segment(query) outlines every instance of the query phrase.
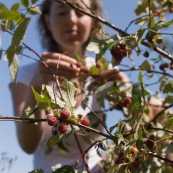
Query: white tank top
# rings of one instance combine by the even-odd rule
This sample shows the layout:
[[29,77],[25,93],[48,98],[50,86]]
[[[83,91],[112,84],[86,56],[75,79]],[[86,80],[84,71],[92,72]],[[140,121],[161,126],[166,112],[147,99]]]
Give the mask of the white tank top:
[[[47,142],[48,140],[51,136],[52,127],[46,124],[45,127],[43,138],[38,147],[34,153],[34,169],[38,169],[39,168],[43,169],[46,173],[51,173],[52,171],[52,166],[56,168],[58,168],[64,165],[72,165],[77,159],[81,160],[77,167],[81,170],[81,169],[85,167],[82,161],[81,155],[78,148],[75,140],[73,134],[63,139],[63,143],[65,146],[69,151],[65,153],[64,153],[57,148],[53,148],[52,152],[48,154],[45,153],[47,148]],[[17,81],[26,85],[30,87],[30,83],[33,76],[38,66],[38,63],[31,63],[33,64],[26,65],[20,68],[17,77]],[[88,164],[93,173],[98,173],[98,164],[101,159],[98,155],[95,148],[93,146],[87,154],[88,160]],[[100,106],[99,105],[96,100],[96,95],[91,95],[93,96],[89,96],[88,105],[92,110],[101,110]],[[90,112],[90,108],[83,109],[81,105],[79,105],[75,110],[76,115],[80,113],[84,116],[85,116]],[[79,136],[80,145],[81,145],[84,151],[90,146],[83,138]],[[88,67],[92,66],[95,62],[94,58],[87,57],[86,60],[86,66]],[[95,138],[98,138],[99,136],[93,133],[90,134]],[[101,130],[102,128],[101,126],[97,127]]]

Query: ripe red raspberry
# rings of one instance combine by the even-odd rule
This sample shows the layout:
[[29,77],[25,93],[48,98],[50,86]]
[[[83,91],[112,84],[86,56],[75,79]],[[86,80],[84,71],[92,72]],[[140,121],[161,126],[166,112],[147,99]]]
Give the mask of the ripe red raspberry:
[[101,62],[97,62],[96,65],[97,68],[101,68],[102,64]]
[[78,68],[82,67],[84,65],[80,62],[77,62],[76,65]]
[[65,133],[67,132],[68,126],[65,124],[61,124],[63,125],[59,125],[58,129],[60,133],[64,134]]
[[86,67],[81,67],[81,72],[88,74],[89,73],[89,69]]
[[70,116],[70,112],[65,109],[62,109],[61,114],[60,112],[60,117],[63,119],[68,119]]
[[57,125],[58,121],[56,117],[54,116],[49,116],[48,115],[47,120],[48,125],[53,126]]
[[127,107],[132,103],[132,99],[130,97],[126,97],[123,102],[123,106],[126,107]]
[[90,120],[88,118],[84,117],[81,122],[81,124],[86,125],[84,126],[89,126],[90,124]]

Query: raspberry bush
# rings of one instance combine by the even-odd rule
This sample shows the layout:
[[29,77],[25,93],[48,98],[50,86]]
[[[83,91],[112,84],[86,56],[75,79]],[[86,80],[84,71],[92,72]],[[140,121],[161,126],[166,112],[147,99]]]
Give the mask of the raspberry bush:
[[[133,173],[150,172],[164,172],[169,173],[173,172],[173,156],[169,156],[173,151],[172,139],[173,129],[173,115],[171,110],[173,97],[172,67],[173,63],[172,50],[172,30],[173,20],[171,19],[173,2],[170,0],[141,0],[134,8],[136,19],[128,24],[126,30],[122,30],[114,25],[92,13],[91,17],[114,30],[116,34],[112,36],[101,26],[100,32],[101,36],[90,41],[87,49],[94,52],[96,56],[96,63],[90,68],[86,67],[81,56],[76,58],[78,62],[76,65],[80,70],[80,77],[83,79],[90,78],[91,82],[87,89],[90,90],[83,101],[86,108],[87,103],[87,99],[91,94],[96,93],[98,101],[102,108],[102,111],[91,111],[87,118],[80,114],[76,116],[74,112],[75,102],[75,92],[76,88],[75,84],[65,79],[59,85],[61,94],[59,97],[50,86],[43,85],[43,89],[41,94],[32,88],[33,93],[38,104],[26,110],[26,117],[18,119],[11,117],[0,117],[0,120],[10,120],[33,123],[39,120],[30,117],[34,110],[45,110],[47,114],[46,119],[40,120],[47,122],[52,128],[52,135],[46,143],[49,149],[59,145],[63,146],[63,137],[74,134],[73,127],[77,126],[86,135],[90,136],[90,132],[100,134],[101,138],[90,144],[95,146],[99,151],[103,150],[103,159],[101,162],[103,169],[106,173],[123,172]],[[43,62],[35,49],[23,42],[27,28],[33,15],[40,13],[38,0],[22,0],[9,9],[2,3],[0,3],[0,32],[12,35],[12,41],[7,50],[0,49],[0,55],[8,57],[10,76],[15,80],[19,63],[18,55],[28,56],[22,53],[29,49],[39,60],[41,64]],[[116,124],[109,128],[105,124],[105,117],[111,111],[121,111],[124,117]],[[122,71],[128,74],[130,82],[112,81],[113,77]],[[67,165],[52,172],[63,172],[67,173],[76,171],[74,166]],[[78,7],[64,0],[55,0],[83,13],[85,12]],[[128,28],[135,24],[139,28],[133,33],[128,33]],[[153,97],[161,100],[162,104],[158,105],[151,101]],[[106,72],[109,68],[110,63],[115,68],[107,74]],[[104,128],[105,132],[99,131],[98,126],[100,123]],[[151,113],[151,106],[156,108],[160,108],[158,112],[154,109]],[[34,170],[32,172],[44,172],[40,169]],[[153,115],[151,120],[148,116],[149,112]],[[112,120],[116,119],[116,115]],[[107,57],[108,54],[112,57]],[[83,160],[86,165],[87,163]]]

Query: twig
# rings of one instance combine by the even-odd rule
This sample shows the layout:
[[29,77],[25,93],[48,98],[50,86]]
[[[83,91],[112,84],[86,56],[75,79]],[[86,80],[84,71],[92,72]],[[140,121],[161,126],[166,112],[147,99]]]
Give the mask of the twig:
[[90,169],[87,162],[88,162],[87,157],[86,157],[84,152],[83,151],[77,136],[75,132],[74,131],[74,136],[77,144],[82,157],[87,171],[89,173],[91,173]]

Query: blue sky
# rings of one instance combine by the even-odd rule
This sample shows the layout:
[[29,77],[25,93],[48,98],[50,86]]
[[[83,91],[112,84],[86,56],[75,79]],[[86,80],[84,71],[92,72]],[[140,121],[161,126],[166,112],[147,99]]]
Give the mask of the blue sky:
[[[6,169],[3,173],[27,173],[33,169],[32,164],[32,155],[25,154],[21,149],[18,144],[16,135],[15,130],[15,126],[14,122],[0,121],[0,161],[1,159],[1,153],[6,152],[8,157],[13,158],[17,158],[10,170]],[[114,24],[121,29],[125,29],[131,20],[135,19],[133,12],[136,6],[137,0],[103,0],[105,16],[106,20],[107,20]],[[8,70],[8,63],[2,59],[0,61],[0,115],[5,116],[13,116],[12,105],[9,88],[8,86],[11,81]],[[41,55],[41,49],[38,35],[36,27],[36,18],[33,18],[26,35],[24,42],[35,50]],[[7,34],[3,34],[0,30],[0,36],[2,40],[2,49],[5,49],[10,43],[10,39],[11,37]],[[119,112],[115,112],[116,116],[115,121],[112,121],[112,113],[109,114],[108,119],[108,125],[110,126],[116,123],[116,122],[121,116]],[[12,3],[19,2],[16,0],[1,0],[1,2],[5,4],[9,7]],[[28,62],[25,57],[20,57],[20,61],[22,64]],[[115,34],[115,30],[109,29],[108,31],[111,35]],[[129,32],[135,31],[135,27],[130,28]],[[0,163],[0,173],[2,166]],[[110,56],[109,52],[106,56]],[[28,52],[28,54],[33,55]],[[40,2],[42,1],[37,1]]]

